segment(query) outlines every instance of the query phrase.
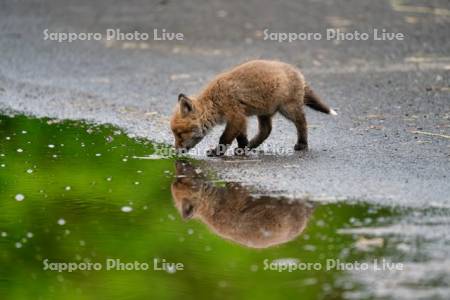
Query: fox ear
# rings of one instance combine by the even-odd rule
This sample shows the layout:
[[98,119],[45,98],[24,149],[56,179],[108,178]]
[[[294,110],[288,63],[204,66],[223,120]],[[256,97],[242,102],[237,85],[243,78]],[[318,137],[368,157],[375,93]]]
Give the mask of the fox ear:
[[178,99],[178,100],[180,107],[180,111],[183,117],[184,116],[188,114],[194,110],[192,102],[188,97],[183,94],[179,94]]
[[183,99],[189,99],[185,94],[181,93],[178,95],[178,101],[181,101]]

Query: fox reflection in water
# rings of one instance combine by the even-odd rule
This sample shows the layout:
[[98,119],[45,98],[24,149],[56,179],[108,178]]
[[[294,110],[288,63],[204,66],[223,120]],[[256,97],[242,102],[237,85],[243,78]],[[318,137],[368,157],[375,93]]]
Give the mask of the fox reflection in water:
[[214,232],[224,238],[252,248],[264,248],[288,242],[296,238],[302,233],[313,210],[312,204],[305,201],[278,197],[263,196],[257,197],[252,195],[248,189],[236,183],[227,183],[223,186],[216,186],[205,178],[197,173],[192,165],[186,162],[177,161],[176,166],[176,177],[171,186],[172,195],[176,206],[181,215],[185,219],[195,218],[200,220],[204,223]]

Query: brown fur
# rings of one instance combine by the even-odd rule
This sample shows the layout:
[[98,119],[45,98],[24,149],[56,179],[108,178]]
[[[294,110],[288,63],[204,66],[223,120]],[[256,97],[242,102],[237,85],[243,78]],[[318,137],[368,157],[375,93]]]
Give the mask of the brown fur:
[[[190,97],[180,94],[177,106],[171,120],[171,128],[175,136],[175,148],[180,149],[190,149],[198,143],[215,124],[226,123],[226,127],[220,139],[218,147],[210,152],[211,155],[222,155],[235,138],[239,148],[247,147],[251,149],[258,147],[269,135],[272,129],[271,118],[277,111],[295,124],[298,138],[294,150],[302,150],[307,149],[307,126],[303,108],[303,103],[322,112],[335,114],[307,85],[300,71],[292,65],[276,61],[255,60],[240,65],[228,71],[222,73],[212,80],[198,96]],[[259,126],[259,133],[252,139],[247,141],[247,116],[258,116]]]
[[275,198],[266,196],[258,197],[252,196],[247,189],[235,183],[228,183],[223,187],[217,187],[199,176],[193,171],[193,167],[188,164],[177,162],[177,173],[178,177],[172,184],[172,194],[175,205],[184,218],[197,218],[206,224],[215,233],[224,238],[252,248],[264,248],[285,243],[299,236],[306,227],[307,221],[313,210],[311,205],[303,201],[295,200],[290,201],[285,198]]

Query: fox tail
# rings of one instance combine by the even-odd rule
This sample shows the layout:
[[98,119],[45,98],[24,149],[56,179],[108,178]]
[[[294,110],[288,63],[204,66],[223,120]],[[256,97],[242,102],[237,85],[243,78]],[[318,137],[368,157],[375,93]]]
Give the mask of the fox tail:
[[337,112],[331,108],[326,104],[323,101],[309,86],[306,86],[305,89],[304,104],[311,108],[320,112],[332,115],[337,115]]

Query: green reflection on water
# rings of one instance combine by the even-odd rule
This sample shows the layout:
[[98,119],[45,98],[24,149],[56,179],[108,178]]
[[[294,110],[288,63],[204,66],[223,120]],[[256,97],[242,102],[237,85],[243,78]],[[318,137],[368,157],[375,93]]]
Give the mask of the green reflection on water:
[[[340,283],[345,276],[345,272],[319,270],[287,272],[264,270],[264,261],[289,258],[325,265],[327,259],[339,259],[347,261],[363,258],[366,254],[353,251],[354,238],[350,235],[337,235],[336,230],[395,214],[387,209],[375,208],[362,204],[329,204],[316,207],[303,234],[289,242],[265,249],[248,248],[214,234],[208,226],[196,220],[184,221],[174,204],[170,189],[175,173],[175,161],[171,159],[147,160],[137,159],[153,154],[153,147],[149,142],[129,138],[115,128],[107,126],[93,126],[75,122],[56,122],[52,120],[2,116],[0,121],[0,294],[2,299],[146,299],[212,298],[281,299],[299,297],[303,299],[342,298],[345,291],[359,289],[350,282]],[[51,262],[100,262],[104,270],[94,271],[59,272],[43,270],[43,262],[46,258]],[[147,262],[152,270],[146,271],[105,271],[107,258],[119,259],[123,262]],[[153,271],[153,258],[183,263],[184,271]]]

